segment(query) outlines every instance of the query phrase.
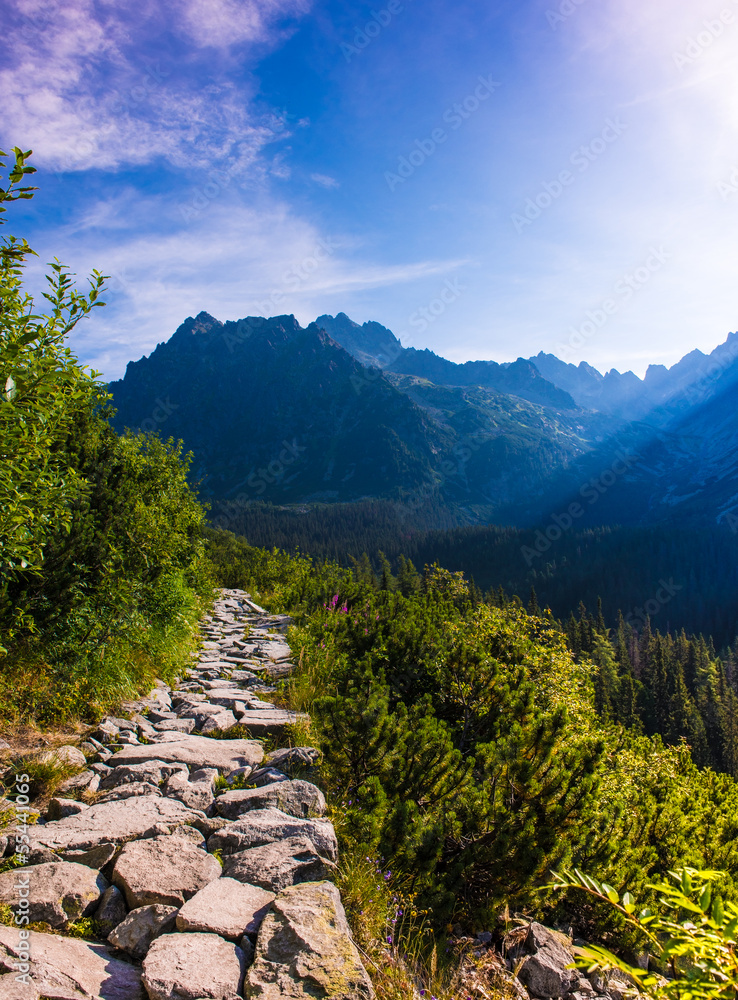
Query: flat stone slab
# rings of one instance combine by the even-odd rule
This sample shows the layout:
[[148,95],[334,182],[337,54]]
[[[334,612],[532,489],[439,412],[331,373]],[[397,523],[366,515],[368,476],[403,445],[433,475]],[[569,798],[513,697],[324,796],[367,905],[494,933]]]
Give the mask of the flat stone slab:
[[274,898],[274,894],[261,888],[226,877],[222,877],[205,886],[182,906],[176,918],[176,929],[183,932],[210,932],[237,943],[244,935],[255,936]]
[[101,896],[109,886],[108,881],[98,872],[87,866],[71,862],[60,861],[23,868],[17,868],[0,875],[0,902],[10,906],[17,906],[19,895],[18,884],[27,889],[29,906],[28,915],[31,922],[44,921],[54,928],[64,928],[72,921],[92,914],[97,907]]
[[102,843],[119,844],[143,835],[154,826],[174,827],[181,824],[205,819],[204,814],[189,808],[175,800],[153,795],[146,795],[92,806],[83,813],[32,828],[31,847],[55,850],[88,850]]
[[165,933],[172,933],[176,927],[177,907],[159,904],[153,904],[134,909],[122,920],[108,936],[109,943],[118,949],[125,951],[135,959],[141,960],[145,957],[153,940]]
[[338,849],[335,831],[331,823],[323,820],[309,820],[292,817],[274,808],[251,811],[248,816],[231,823],[223,829],[211,835],[208,841],[208,851],[220,850],[225,855],[232,854],[287,838],[304,836],[314,845],[316,852],[334,862],[337,860]]
[[161,936],[153,942],[143,964],[143,980],[150,1000],[239,1000],[243,980],[245,961],[243,952],[239,947],[214,934],[202,933],[175,933]]
[[177,740],[158,741],[153,744],[125,747],[113,756],[112,761],[116,766],[136,764],[150,760],[159,760],[182,763],[194,770],[212,766],[222,772],[228,772],[242,766],[257,766],[263,760],[264,752],[260,744],[251,740],[240,739],[228,740],[216,740],[198,736],[181,736],[177,734]]
[[319,996],[328,1000],[373,1000],[374,991],[351,935],[338,889],[328,881],[293,886],[285,890],[275,899],[270,912],[264,919],[258,938],[253,963],[247,974],[246,992],[250,1000],[276,1000],[283,997],[312,999]]
[[117,859],[112,875],[112,881],[124,894],[130,910],[152,904],[180,906],[213,880],[220,877],[222,869],[217,859],[190,841],[177,836],[136,841],[126,844]]
[[214,790],[215,786],[215,779],[218,773],[215,768],[193,771],[191,775],[186,772],[179,772],[170,777],[162,790],[165,796],[179,800],[189,807],[204,812],[208,810],[215,800]]
[[183,764],[165,762],[159,759],[151,759],[135,765],[122,765],[117,763],[117,757],[113,756],[113,760],[116,764],[111,771],[105,774],[100,783],[100,791],[110,790],[125,784],[134,784],[146,782],[157,787],[175,773],[179,771],[187,772],[187,767]]
[[[63,989],[68,989],[74,1000],[93,997],[102,1000],[147,1000],[142,984],[140,970],[128,963],[114,958],[106,946],[60,936],[31,931],[29,941],[32,959],[29,975],[40,995],[53,998],[64,998]],[[0,925],[0,968],[4,972],[9,965],[14,965],[19,954],[18,928]],[[19,992],[15,995],[9,994],[12,1000],[22,1000],[23,994]]]
[[224,857],[223,875],[237,880],[275,892],[279,892],[289,886],[306,882],[329,880],[335,876],[336,865],[321,856],[307,837],[292,837]]
[[307,719],[307,716],[294,712],[278,709],[253,711],[248,709],[241,716],[239,722],[254,738],[262,738],[268,736],[278,736],[282,735],[286,726],[293,725],[299,721]]
[[305,819],[325,816],[326,802],[321,790],[309,782],[297,780],[293,781],[287,780],[251,789],[229,791],[217,798],[216,803],[218,813],[229,819],[235,819],[255,809],[276,808],[289,815]]

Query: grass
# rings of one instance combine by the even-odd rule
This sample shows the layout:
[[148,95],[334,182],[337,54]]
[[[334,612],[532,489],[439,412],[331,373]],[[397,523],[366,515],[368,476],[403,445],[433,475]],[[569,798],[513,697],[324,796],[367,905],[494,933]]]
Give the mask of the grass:
[[15,763],[15,773],[28,775],[29,793],[29,799],[34,800],[51,798],[64,782],[84,770],[81,766],[72,764],[62,760],[54,759],[43,761],[33,756],[19,758]]
[[[435,940],[426,913],[416,908],[413,894],[405,890],[391,872],[385,870],[378,859],[361,855],[357,850],[344,849],[339,866],[337,882],[353,935],[375,989],[377,1000],[468,1000],[503,996],[499,991],[469,993],[463,981],[468,978],[469,962],[462,963],[456,953],[439,942]],[[486,977],[485,988],[489,990],[491,983]]]

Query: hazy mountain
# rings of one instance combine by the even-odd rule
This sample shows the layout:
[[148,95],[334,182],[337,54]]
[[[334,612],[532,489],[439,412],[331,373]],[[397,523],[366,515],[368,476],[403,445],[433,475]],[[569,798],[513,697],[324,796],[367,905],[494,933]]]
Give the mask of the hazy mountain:
[[[315,323],[303,330],[293,317],[255,318],[223,324],[206,313],[185,321],[168,342],[159,344],[150,356],[129,364],[124,378],[110,385],[116,411],[115,426],[159,430],[163,436],[181,439],[194,454],[194,475],[202,481],[202,493],[216,500],[246,502],[261,499],[282,503],[349,500],[374,497],[401,498],[415,506],[431,499],[455,505],[460,521],[489,517],[501,506],[541,488],[551,472],[592,448],[604,435],[603,420],[596,415],[568,409],[560,412],[482,387],[440,387],[420,378],[364,367]],[[385,336],[378,324],[368,334],[375,339]]]
[[498,364],[493,361],[474,361],[458,364],[441,357],[427,349],[403,348],[401,342],[386,328],[377,323],[369,322],[360,326],[342,312],[335,317],[323,314],[315,322],[363,364],[376,366],[391,372],[417,376],[441,385],[472,386],[477,385],[520,397],[534,403],[559,409],[576,409],[577,405],[571,395],[563,389],[554,385],[543,376],[533,363],[522,358],[511,364]]
[[[614,369],[603,375],[585,362],[576,365],[562,361],[553,355],[541,353],[530,359],[545,379],[569,393],[579,406],[613,414],[631,420],[645,418],[658,408],[666,406],[671,410],[675,403],[684,413],[691,406],[707,398],[725,373],[733,369],[738,370],[738,333],[731,333],[725,342],[708,355],[698,350],[692,351],[670,368],[660,365],[650,365],[642,380],[632,372],[621,373]],[[661,420],[664,414],[653,414],[653,420]]]
[[599,373],[588,365],[571,366],[549,355],[508,365],[480,362],[457,365],[430,352],[403,348],[391,332],[377,323],[355,324],[342,313],[302,328],[293,317],[255,318],[224,324],[205,313],[189,319],[148,357],[128,365],[125,378],[112,384],[117,426],[144,427],[181,440],[194,454],[194,476],[202,481],[202,492],[216,501],[298,503],[384,498],[400,499],[414,509],[427,502],[449,508],[460,523],[484,521],[523,525],[555,523],[575,503],[574,525],[609,524],[738,525],[738,335],[733,335],[709,357],[696,350],[670,369],[652,365],[643,381],[631,373]]

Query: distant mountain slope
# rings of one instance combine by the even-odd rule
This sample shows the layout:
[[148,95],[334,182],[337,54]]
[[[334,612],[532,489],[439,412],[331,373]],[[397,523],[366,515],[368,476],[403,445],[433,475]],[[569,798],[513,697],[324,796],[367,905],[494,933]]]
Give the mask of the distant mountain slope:
[[[268,500],[278,503],[354,501],[365,498],[397,498],[417,507],[428,502],[454,506],[457,524],[486,519],[502,506],[542,489],[553,468],[561,468],[593,447],[604,435],[602,418],[579,411],[557,411],[482,387],[438,387],[423,379],[364,367],[315,323],[303,330],[293,317],[255,318],[224,324],[205,313],[186,320],[167,343],[160,344],[150,356],[129,364],[124,378],[110,385],[116,410],[115,427],[153,429],[182,440],[194,454],[194,476],[202,482],[202,494],[219,502]],[[381,329],[368,331],[372,337],[384,337]]]
[[195,456],[194,472],[205,480],[203,493],[217,497],[270,498],[282,500],[329,499],[395,495],[433,481],[433,467],[443,443],[431,422],[411,401],[382,378],[367,381],[364,368],[314,324],[303,330],[292,316],[223,324],[203,312],[196,319],[187,319],[167,343],[160,344],[150,356],[129,364],[124,379],[111,384],[118,428],[156,425],[163,435],[182,439]]
[[738,373],[738,333],[731,333],[725,342],[708,355],[698,350],[692,351],[670,368],[660,365],[650,365],[642,380],[632,372],[621,373],[614,369],[603,375],[585,362],[576,365],[562,361],[553,355],[541,352],[530,360],[545,379],[569,393],[579,406],[617,415],[632,420],[644,418],[654,410],[675,402],[683,411],[707,398],[725,374],[732,370]]
[[318,317],[315,323],[364,364],[375,365],[388,371],[425,378],[439,385],[460,386],[477,385],[520,397],[534,403],[559,409],[576,409],[577,405],[569,393],[547,381],[532,362],[521,358],[511,364],[498,364],[493,361],[473,361],[457,364],[439,356],[427,349],[403,348],[400,341],[389,330],[377,323],[366,323],[361,327],[342,312],[335,317],[325,315]]

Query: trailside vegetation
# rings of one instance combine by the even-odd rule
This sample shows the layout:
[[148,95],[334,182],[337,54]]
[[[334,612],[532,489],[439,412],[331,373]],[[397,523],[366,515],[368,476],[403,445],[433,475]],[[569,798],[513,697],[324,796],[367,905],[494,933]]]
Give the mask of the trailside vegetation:
[[572,891],[562,897],[549,888],[551,870],[573,868],[594,872],[621,891],[627,887],[648,902],[653,880],[682,865],[725,871],[724,896],[735,900],[738,877],[738,786],[731,776],[696,766],[686,742],[668,746],[661,738],[617,721],[598,705],[599,668],[595,657],[573,654],[566,628],[544,613],[531,613],[517,601],[487,600],[463,575],[432,566],[420,573],[405,559],[398,578],[386,567],[379,577],[363,559],[352,569],[256,548],[228,533],[208,531],[208,551],[227,586],[244,586],[297,618],[289,637],[301,666],[287,693],[294,706],[311,712],[314,737],[323,753],[323,781],[336,807],[333,818],[348,856],[375,858],[404,884],[439,930],[460,919],[476,930],[495,925],[502,907],[575,923],[584,937],[612,934],[627,938],[627,928],[603,906]]
[[[50,724],[91,717],[181,668],[192,645],[195,626],[212,587],[202,541],[204,510],[187,481],[188,458],[176,443],[145,434],[116,434],[109,425],[108,396],[96,373],[83,367],[67,344],[75,325],[101,304],[104,276],[94,272],[86,295],[75,288],[73,278],[59,261],[51,263],[43,314],[23,287],[23,266],[33,252],[26,242],[10,236],[0,240],[0,697],[8,724],[20,720]],[[7,183],[0,191],[0,209],[34,193],[24,182],[34,169],[27,163],[30,153],[16,148]]]

